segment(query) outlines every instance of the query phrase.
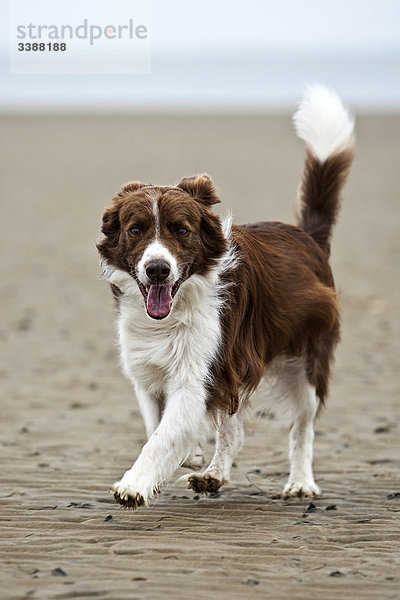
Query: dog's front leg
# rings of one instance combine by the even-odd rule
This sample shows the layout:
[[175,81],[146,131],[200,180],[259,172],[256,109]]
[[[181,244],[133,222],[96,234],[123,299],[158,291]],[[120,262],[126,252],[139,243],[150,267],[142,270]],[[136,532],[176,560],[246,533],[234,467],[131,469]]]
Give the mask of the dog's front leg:
[[146,504],[172,476],[175,471],[186,458],[192,447],[193,441],[197,439],[206,423],[206,393],[203,383],[199,381],[186,381],[181,383],[171,382],[167,389],[165,410],[159,425],[143,448],[133,467],[126,472],[120,481],[114,484],[113,491],[115,498],[120,504],[133,509]]

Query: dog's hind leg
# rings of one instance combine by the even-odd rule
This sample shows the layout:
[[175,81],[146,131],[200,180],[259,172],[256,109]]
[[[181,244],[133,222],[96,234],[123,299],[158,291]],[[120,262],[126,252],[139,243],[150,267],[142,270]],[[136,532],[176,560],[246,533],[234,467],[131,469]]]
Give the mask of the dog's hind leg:
[[310,497],[321,494],[314,480],[312,467],[314,428],[315,418],[327,397],[331,362],[333,358],[333,352],[339,338],[339,327],[337,323],[330,334],[324,337],[317,342],[309,343],[306,354],[305,368],[302,364],[289,363],[288,376],[285,380],[290,387],[288,397],[293,407],[293,421],[289,436],[290,475],[283,492],[283,498],[298,496]]
[[228,482],[230,478],[230,472],[233,460],[236,455],[242,447],[244,439],[244,413],[240,413],[225,417],[217,429],[216,434],[216,447],[214,455],[210,464],[203,472],[190,474],[181,478],[188,481],[188,488],[193,490],[198,493],[215,493],[224,484]]
[[309,383],[304,363],[303,361],[289,361],[281,374],[282,379],[279,383],[284,394],[282,399],[289,404],[292,420],[289,436],[289,449],[290,471],[289,477],[282,494],[283,498],[296,497],[310,497],[321,494],[314,480],[312,465],[314,432],[314,421],[318,410],[319,402],[316,396],[315,387]]
[[311,497],[315,495],[319,495],[320,491],[314,480],[312,465],[313,451],[314,427],[314,421],[318,407],[318,403],[315,393],[315,388],[306,382],[299,387],[299,394],[294,403],[294,420],[289,433],[289,448],[290,472],[288,480],[284,488],[283,495],[284,498],[295,497]]

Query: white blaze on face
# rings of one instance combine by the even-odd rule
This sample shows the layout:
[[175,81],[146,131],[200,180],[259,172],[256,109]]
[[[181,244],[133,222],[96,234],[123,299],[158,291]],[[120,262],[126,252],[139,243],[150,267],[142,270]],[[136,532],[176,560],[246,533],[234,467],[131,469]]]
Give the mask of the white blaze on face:
[[146,273],[146,267],[149,262],[160,260],[166,261],[170,265],[171,273],[164,283],[169,284],[174,284],[180,277],[179,269],[175,258],[168,249],[164,246],[160,240],[160,216],[157,198],[154,198],[152,204],[153,212],[155,220],[155,239],[147,246],[137,267],[137,273],[139,280],[143,285],[147,285],[150,283]]
[[155,230],[156,234],[155,239],[159,241],[160,233],[160,218],[158,205],[157,200],[153,200],[153,212],[155,219]]
[[[142,292],[145,296],[147,312],[151,318],[160,319],[164,318],[169,315],[172,306],[174,291],[178,290],[175,284],[179,285],[180,271],[176,259],[160,239],[160,217],[157,199],[154,199],[152,205],[155,222],[155,238],[146,248],[137,266],[137,276],[143,287]],[[168,264],[170,270],[169,275],[158,284],[153,283],[147,273],[148,266],[152,263],[163,262]]]

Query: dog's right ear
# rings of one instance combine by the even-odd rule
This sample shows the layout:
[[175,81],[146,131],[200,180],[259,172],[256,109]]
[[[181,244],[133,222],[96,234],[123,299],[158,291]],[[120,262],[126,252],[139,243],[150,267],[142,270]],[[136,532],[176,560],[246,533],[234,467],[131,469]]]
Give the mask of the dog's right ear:
[[101,231],[109,240],[115,246],[118,242],[119,234],[120,230],[119,213],[120,207],[119,203],[114,203],[114,205],[106,210],[103,215],[102,220],[102,224]]
[[120,188],[117,194],[117,197],[122,198],[128,194],[146,186],[147,185],[137,181],[133,181],[125,184]]
[[120,232],[120,226],[119,213],[121,205],[122,204],[118,196],[113,200],[113,205],[104,212],[102,219],[102,225],[101,230],[105,238],[96,244],[97,249],[102,256],[108,258],[110,253],[118,244]]

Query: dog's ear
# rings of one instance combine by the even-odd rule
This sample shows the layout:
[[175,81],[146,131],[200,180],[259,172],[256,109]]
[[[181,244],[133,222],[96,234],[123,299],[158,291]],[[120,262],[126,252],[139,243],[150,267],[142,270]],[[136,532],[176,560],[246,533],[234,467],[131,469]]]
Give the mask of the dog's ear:
[[196,200],[204,205],[208,207],[221,202],[216,192],[211,178],[207,174],[195,175],[197,176],[183,178],[176,186],[186,192]]
[[137,181],[133,181],[125,184],[120,188],[116,196],[121,198],[128,194],[128,193],[133,192],[141,188],[146,186],[147,185]]
[[218,259],[227,251],[228,243],[223,233],[221,221],[220,221],[219,217],[207,210],[205,210],[201,220],[201,239],[204,251],[203,255],[208,264],[215,262]]
[[104,235],[116,244],[118,240],[120,228],[119,213],[120,205],[116,203],[111,207],[104,212],[102,219],[102,225],[101,230]]
[[98,250],[101,255],[108,258],[110,253],[118,244],[120,232],[120,226],[119,213],[121,204],[115,197],[113,205],[104,212],[102,219],[102,225],[101,230],[105,238],[96,244]]

